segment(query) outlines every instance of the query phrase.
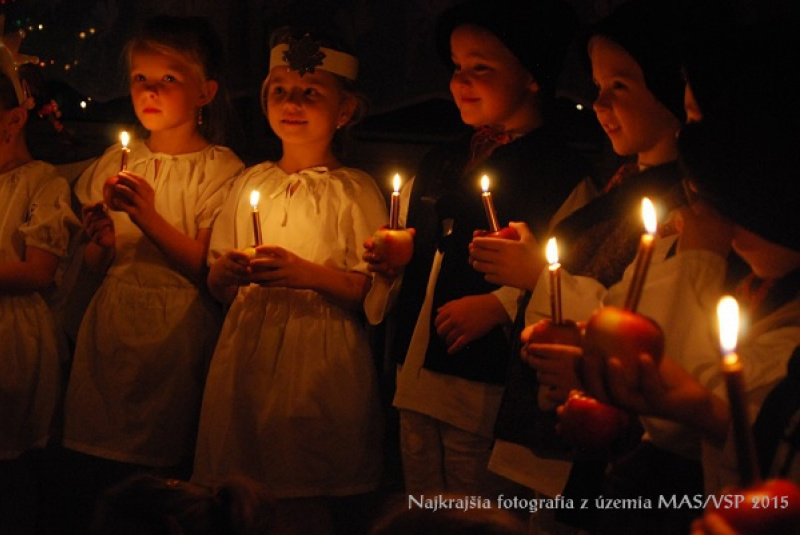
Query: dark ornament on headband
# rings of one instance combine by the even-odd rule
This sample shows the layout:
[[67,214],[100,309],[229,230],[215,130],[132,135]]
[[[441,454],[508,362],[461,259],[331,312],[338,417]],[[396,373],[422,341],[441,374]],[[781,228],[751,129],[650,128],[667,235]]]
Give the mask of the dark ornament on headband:
[[325,55],[320,49],[321,45],[318,41],[313,40],[309,34],[305,34],[300,40],[290,39],[288,44],[289,48],[284,54],[284,60],[289,64],[289,69],[297,72],[301,77],[307,73],[314,73],[316,66],[322,66]]

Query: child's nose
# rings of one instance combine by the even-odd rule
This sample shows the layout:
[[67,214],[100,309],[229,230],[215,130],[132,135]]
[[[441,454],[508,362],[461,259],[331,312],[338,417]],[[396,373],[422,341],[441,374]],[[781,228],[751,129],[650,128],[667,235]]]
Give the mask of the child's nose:
[[467,85],[471,82],[468,74],[462,71],[454,71],[451,80],[451,84],[460,85]]
[[596,112],[601,109],[609,109],[610,107],[607,95],[603,92],[599,92],[596,97],[593,103],[593,110]]
[[303,92],[302,90],[294,90],[288,92],[285,102],[286,105],[300,106],[302,102]]

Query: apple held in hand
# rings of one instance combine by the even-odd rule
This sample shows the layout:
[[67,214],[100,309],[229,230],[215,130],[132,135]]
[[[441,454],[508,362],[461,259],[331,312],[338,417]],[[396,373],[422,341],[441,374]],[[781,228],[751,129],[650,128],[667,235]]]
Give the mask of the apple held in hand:
[[627,426],[629,422],[628,414],[620,409],[600,402],[582,392],[576,390],[571,392],[565,404],[559,412],[559,423],[558,431],[564,441],[577,448],[592,450],[603,450],[609,448],[615,440]]
[[[547,317],[527,327],[523,333],[523,339],[527,343],[541,343],[569,345],[579,347],[582,345],[582,339],[581,330],[573,320],[565,320],[560,323],[556,323]],[[524,338],[527,334],[527,339]]]
[[494,232],[483,230],[478,230],[475,234],[476,236],[485,237],[505,239],[519,241],[520,237],[518,233],[514,228],[510,227],[504,227]]
[[604,363],[610,357],[618,357],[622,362],[626,382],[632,386],[636,386],[638,379],[638,360],[641,353],[649,354],[657,364],[663,355],[664,347],[664,335],[659,325],[651,319],[631,311],[615,307],[607,306],[594,313],[587,323],[583,343],[584,355],[585,359],[600,358]]
[[383,260],[387,265],[393,268],[402,268],[410,262],[413,254],[413,233],[407,229],[399,229],[381,228],[375,232],[373,236],[374,250]]
[[488,237],[499,238],[512,240],[519,241],[520,237],[516,230],[511,227],[504,227],[495,232],[490,232],[485,235]]
[[740,535],[800,535],[800,487],[791,481],[775,479],[761,482],[750,488],[726,492],[726,499],[717,504],[710,502],[710,509],[718,514]]

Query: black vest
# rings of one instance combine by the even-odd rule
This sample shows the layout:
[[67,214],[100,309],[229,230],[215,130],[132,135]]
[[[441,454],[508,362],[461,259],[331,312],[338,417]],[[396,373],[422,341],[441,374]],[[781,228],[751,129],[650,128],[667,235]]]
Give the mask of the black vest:
[[[403,363],[423,303],[432,263],[437,247],[445,253],[435,288],[430,337],[424,365],[427,369],[476,381],[503,384],[510,350],[507,335],[501,327],[494,328],[482,338],[475,340],[457,354],[448,356],[446,343],[438,337],[432,324],[438,307],[454,299],[491,292],[498,287],[485,281],[482,274],[473,270],[468,261],[468,246],[475,230],[488,227],[481,199],[479,180],[483,174],[489,175],[494,200],[501,226],[506,226],[509,220],[525,221],[540,240],[544,238],[550,219],[581,179],[589,175],[589,167],[584,158],[566,146],[552,129],[543,127],[506,145],[498,147],[487,160],[468,173],[462,173],[469,154],[469,137],[433,150],[422,161],[411,192],[407,225],[416,229],[413,260],[405,269],[403,283],[392,316],[389,346],[394,361]],[[452,221],[452,233],[444,237],[443,229],[448,221]]]

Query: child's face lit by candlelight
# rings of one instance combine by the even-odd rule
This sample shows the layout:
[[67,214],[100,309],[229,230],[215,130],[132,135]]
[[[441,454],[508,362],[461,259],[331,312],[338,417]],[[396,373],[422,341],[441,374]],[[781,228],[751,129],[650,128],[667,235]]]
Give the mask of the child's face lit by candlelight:
[[151,132],[163,132],[191,127],[196,129],[197,119],[197,110],[211,101],[216,93],[217,83],[211,80],[204,80],[196,68],[178,55],[168,55],[151,48],[144,48],[132,52],[131,57],[130,88],[133,105],[137,116],[144,127]]
[[591,37],[589,45],[589,55],[591,60],[593,81],[599,92],[593,106],[599,122],[611,141],[614,151],[620,155],[637,155],[640,162],[652,164],[664,163],[675,158],[675,135],[680,127],[680,122],[655,96],[647,87],[641,67],[625,49],[614,42],[601,36]]
[[531,129],[531,116],[537,113],[536,95],[538,86],[532,75],[527,71],[513,54],[494,34],[478,26],[463,25],[456,28],[451,35],[450,46],[454,70],[450,83],[450,89],[465,124],[476,126],[490,125],[501,126],[506,130],[524,132]]
[[338,127],[345,126],[355,111],[356,100],[341,89],[334,75],[319,69],[301,76],[296,72],[281,66],[271,70],[266,98],[269,123],[273,130],[284,143],[300,144],[313,143],[329,144]]

